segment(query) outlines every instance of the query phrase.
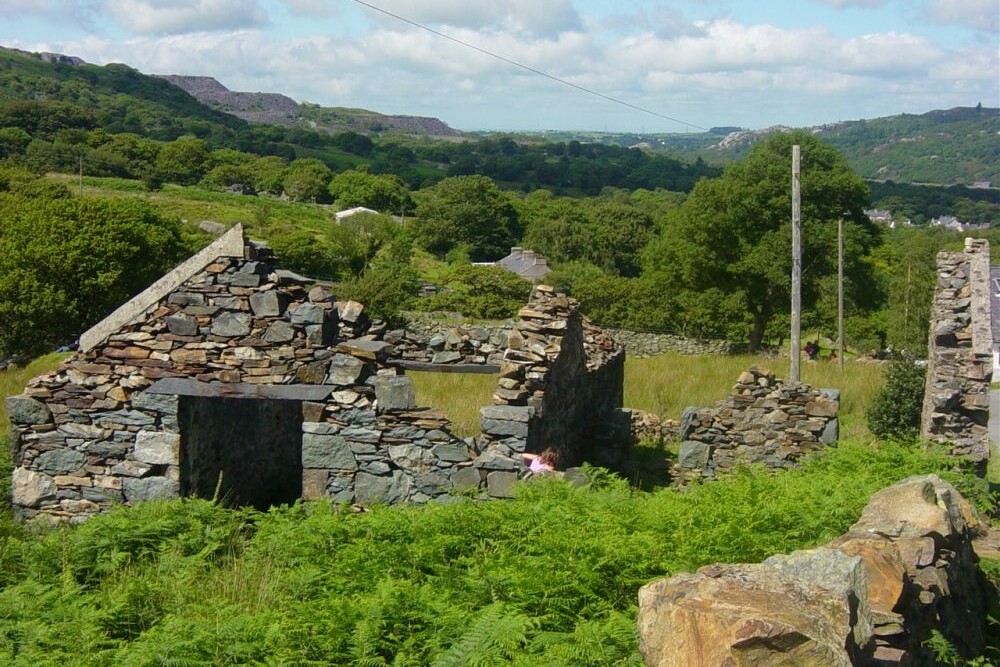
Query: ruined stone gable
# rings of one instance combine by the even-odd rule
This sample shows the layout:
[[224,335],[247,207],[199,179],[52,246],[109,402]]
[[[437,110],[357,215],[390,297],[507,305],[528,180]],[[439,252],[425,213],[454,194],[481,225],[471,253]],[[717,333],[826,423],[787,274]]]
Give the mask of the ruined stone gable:
[[[622,352],[609,340],[584,333],[576,303],[543,287],[536,290],[521,325],[534,329],[528,351],[511,345],[502,354],[520,369],[526,354],[539,356],[519,378],[523,401],[507,399],[512,377],[508,372],[498,386],[495,406],[531,410],[499,443],[493,438],[498,420],[484,408],[484,437],[461,439],[452,433],[446,415],[414,404],[413,389],[393,345],[365,320],[362,304],[334,301],[329,293],[300,276],[279,269],[268,249],[247,243],[237,226],[82,336],[80,351],[55,372],[33,379],[21,396],[7,398],[15,470],[13,503],[20,516],[72,519],[103,511],[117,504],[192,494],[262,507],[301,498],[357,503],[423,502],[466,489],[503,498],[523,470],[519,454],[556,438],[570,460],[580,460],[583,446],[615,419],[621,406]],[[594,378],[599,376],[605,391],[596,392]],[[536,443],[529,434],[546,434]]]

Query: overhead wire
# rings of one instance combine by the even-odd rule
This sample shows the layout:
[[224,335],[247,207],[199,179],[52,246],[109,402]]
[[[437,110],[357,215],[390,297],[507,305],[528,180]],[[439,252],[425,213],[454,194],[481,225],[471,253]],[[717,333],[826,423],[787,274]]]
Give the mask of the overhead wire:
[[708,132],[708,128],[660,113],[655,111],[571,82],[556,76],[506,57],[434,29],[428,26],[399,15],[363,0],[353,0],[355,3],[403,22],[493,58],[589,94],[620,105],[688,127]]

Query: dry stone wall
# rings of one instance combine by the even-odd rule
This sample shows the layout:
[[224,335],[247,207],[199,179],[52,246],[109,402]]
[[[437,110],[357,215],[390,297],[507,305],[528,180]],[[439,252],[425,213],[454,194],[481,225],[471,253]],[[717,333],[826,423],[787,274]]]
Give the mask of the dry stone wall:
[[985,646],[991,589],[977,563],[971,540],[984,528],[969,503],[950,485],[934,475],[911,477],[873,495],[858,521],[848,532],[821,548],[768,558],[761,564],[715,564],[648,584],[640,590],[638,622],[641,652],[648,667],[665,667],[790,664],[821,667],[840,665],[930,667],[938,663],[927,643],[934,631],[940,632],[965,659],[982,656]]
[[605,331],[595,326],[579,313],[576,301],[541,284],[533,290],[528,305],[519,312],[519,321],[509,335],[493,405],[481,409],[481,429],[485,455],[497,465],[510,466],[509,461],[523,451],[536,452],[549,448],[556,451],[563,466],[573,466],[586,457],[599,462],[610,462],[622,454],[629,443],[629,414],[622,410],[625,353]]
[[740,375],[731,395],[713,408],[689,408],[682,416],[679,434],[681,441],[676,481],[681,482],[698,477],[713,477],[740,464],[762,463],[769,468],[784,468],[794,466],[799,459],[828,445],[835,445],[838,439],[839,391],[831,389],[815,389],[803,383],[786,384],[769,371],[754,367]]
[[[456,437],[443,413],[415,406],[412,383],[394,367],[396,346],[381,339],[382,323],[368,321],[361,303],[334,301],[328,291],[277,267],[268,249],[240,243],[241,252],[211,257],[184,277],[170,276],[168,292],[146,294],[141,308],[132,302],[87,334],[87,344],[57,371],[31,380],[22,395],[7,398],[14,463],[13,504],[18,515],[72,521],[120,504],[189,494],[210,495],[262,506],[300,497],[367,504],[443,500],[459,489],[507,498],[514,482],[526,472],[518,453],[545,445],[545,440],[527,440],[528,420],[505,427],[522,440],[490,448],[499,432],[494,428],[482,439]],[[520,325],[533,341],[510,344],[502,354],[520,373],[516,390],[509,372],[498,384],[495,408],[531,410],[531,432],[554,438],[573,462],[599,416],[621,408],[621,351],[588,325],[586,336],[574,302],[541,287]],[[575,332],[572,345],[562,341],[567,326]],[[597,393],[594,381],[619,384]],[[545,355],[537,356],[531,347],[544,340]],[[559,400],[546,400],[548,390]]]
[[985,240],[967,239],[964,252],[941,251],[937,257],[937,282],[932,309],[928,349],[929,355],[921,428],[923,436],[950,444],[955,455],[965,457],[983,475],[990,452],[988,425],[992,368],[992,343],[989,283],[990,250]]

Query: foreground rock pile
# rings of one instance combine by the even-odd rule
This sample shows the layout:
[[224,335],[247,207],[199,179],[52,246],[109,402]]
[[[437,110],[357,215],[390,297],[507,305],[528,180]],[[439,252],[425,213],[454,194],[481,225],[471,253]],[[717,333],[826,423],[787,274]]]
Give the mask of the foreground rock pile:
[[970,542],[982,527],[970,505],[952,486],[933,475],[910,478],[873,495],[860,520],[845,534],[824,547],[770,558],[760,564],[712,565],[643,586],[639,594],[640,649],[647,667],[699,667],[792,664],[802,667],[936,665],[932,651],[924,644],[936,629],[967,659],[984,653],[989,586],[984,581]]
[[761,463],[770,468],[792,467],[803,456],[836,443],[838,436],[839,391],[830,389],[815,389],[805,384],[786,384],[769,371],[754,367],[740,375],[730,396],[712,408],[688,408],[682,417],[679,434],[681,440],[678,475],[681,480],[699,477],[712,477],[739,464]]

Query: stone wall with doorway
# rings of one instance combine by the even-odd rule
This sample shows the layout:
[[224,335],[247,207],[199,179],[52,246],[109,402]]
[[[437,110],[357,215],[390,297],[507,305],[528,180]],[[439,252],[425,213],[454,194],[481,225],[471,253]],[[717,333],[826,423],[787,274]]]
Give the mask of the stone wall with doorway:
[[461,491],[505,498],[524,469],[518,453],[528,447],[527,433],[536,434],[531,446],[541,448],[549,441],[564,451],[566,461],[580,461],[588,438],[621,407],[623,351],[579,315],[575,301],[538,286],[518,325],[521,335],[508,341],[501,355],[509,370],[499,379],[493,408],[532,411],[505,427],[525,435],[519,448],[496,443],[497,430],[487,427],[482,438],[462,439],[453,434],[445,414],[414,405],[412,385],[397,366],[395,345],[383,340],[384,327],[368,320],[360,303],[335,301],[329,292],[302,277],[279,269],[268,249],[245,241],[236,227],[84,335],[80,350],[56,371],[31,380],[21,395],[7,398],[14,469],[13,503],[18,516],[73,521],[120,504],[191,493],[261,506],[288,501],[297,487],[303,497],[362,503],[423,502]]

